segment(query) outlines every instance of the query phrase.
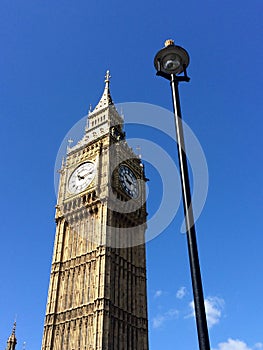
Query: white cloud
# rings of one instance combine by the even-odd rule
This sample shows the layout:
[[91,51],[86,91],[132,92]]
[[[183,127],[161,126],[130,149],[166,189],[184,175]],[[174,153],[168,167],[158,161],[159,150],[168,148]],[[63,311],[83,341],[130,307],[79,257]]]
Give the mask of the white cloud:
[[245,342],[238,339],[234,339],[230,338],[225,342],[219,343],[217,348],[211,350],[248,350],[259,349],[263,349],[263,343],[259,342],[255,344],[252,348],[248,346]]
[[158,316],[154,318],[153,319],[153,328],[158,328],[164,323],[165,319],[165,317],[161,315]]
[[187,287],[182,287],[184,286],[180,287],[176,294],[176,298],[181,299],[185,296],[187,291],[186,288]]
[[154,295],[154,298],[156,298],[160,297],[163,293],[163,291],[161,290],[157,290]]
[[[224,306],[224,300],[220,298],[216,297],[209,297],[205,299],[205,307],[208,326],[210,328],[212,328],[215,324],[219,323],[220,319],[222,315],[222,311]],[[191,306],[192,312],[190,316],[194,317],[195,315],[194,307],[194,303],[192,300],[189,305]]]
[[167,321],[173,320],[174,319],[178,317],[179,313],[179,311],[175,309],[171,309],[169,310],[163,314],[153,318],[153,328],[159,328]]
[[217,297],[210,297],[206,299],[205,300],[205,308],[207,317],[208,327],[212,327],[219,322],[222,314],[222,310],[224,306],[224,300]]
[[226,341],[228,342],[223,342],[218,344],[218,348],[212,350],[252,350],[246,343],[240,340],[236,339],[235,340],[230,338]]

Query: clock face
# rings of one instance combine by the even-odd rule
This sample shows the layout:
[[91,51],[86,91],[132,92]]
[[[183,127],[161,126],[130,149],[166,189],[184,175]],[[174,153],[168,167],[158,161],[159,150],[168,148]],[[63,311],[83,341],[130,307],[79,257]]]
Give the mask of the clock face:
[[68,189],[70,193],[75,194],[82,192],[91,183],[95,176],[96,171],[94,162],[85,162],[76,168],[71,175],[68,182]]
[[133,172],[128,166],[122,165],[119,168],[119,179],[122,187],[129,196],[135,199],[136,198],[139,196],[139,185],[138,180]]

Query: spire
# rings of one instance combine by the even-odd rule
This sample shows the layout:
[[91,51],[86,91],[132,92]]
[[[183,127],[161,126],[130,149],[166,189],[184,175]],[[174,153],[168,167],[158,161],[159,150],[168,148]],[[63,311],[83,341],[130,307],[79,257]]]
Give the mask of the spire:
[[109,85],[110,80],[111,76],[110,77],[110,72],[108,69],[105,76],[105,83]]
[[14,322],[13,329],[11,334],[8,339],[7,344],[6,350],[15,350],[16,344],[17,344],[17,340],[15,335],[16,327],[16,322]]
[[94,109],[90,108],[88,115],[85,133],[83,137],[75,146],[67,148],[67,154],[76,150],[90,142],[96,140],[112,131],[113,132],[114,127],[118,125],[119,132],[122,133],[123,123],[123,118],[118,112],[113,102],[110,92],[110,78],[111,78],[109,70],[107,70],[104,81],[105,85],[103,93],[98,103]]
[[104,91],[102,95],[100,100],[97,105],[91,113],[93,113],[105,108],[106,107],[113,104],[113,102],[111,96],[109,87],[110,83],[110,78],[111,78],[109,70],[107,70],[105,77],[105,86]]

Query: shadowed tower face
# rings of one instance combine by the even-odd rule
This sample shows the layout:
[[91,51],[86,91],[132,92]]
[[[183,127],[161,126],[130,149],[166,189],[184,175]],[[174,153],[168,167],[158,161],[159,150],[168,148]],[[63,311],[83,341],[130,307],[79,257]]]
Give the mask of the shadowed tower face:
[[107,71],[104,92],[97,106],[89,114],[83,138],[74,146],[68,149],[66,159],[62,165],[56,210],[56,232],[42,345],[42,350],[148,350],[148,332],[146,286],[145,235],[146,226],[145,179],[143,164],[127,144],[123,130],[123,118],[117,111],[112,101],[109,88],[110,75]]

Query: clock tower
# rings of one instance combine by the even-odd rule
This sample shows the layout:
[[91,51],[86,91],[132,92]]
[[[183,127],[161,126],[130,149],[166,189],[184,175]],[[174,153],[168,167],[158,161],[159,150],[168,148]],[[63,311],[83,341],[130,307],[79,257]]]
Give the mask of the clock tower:
[[76,145],[68,149],[66,159],[60,172],[60,180],[56,210],[56,231],[42,346],[42,350],[148,350],[148,331],[146,285],[145,237],[146,223],[145,182],[144,167],[139,158],[127,144],[123,127],[123,118],[114,106],[109,89],[110,75],[107,71],[105,82],[105,89],[97,106],[89,113],[84,136]]

